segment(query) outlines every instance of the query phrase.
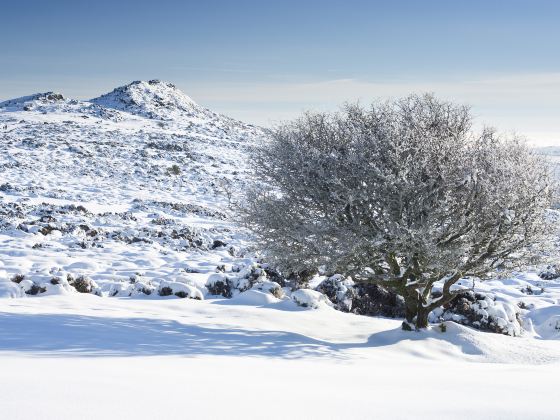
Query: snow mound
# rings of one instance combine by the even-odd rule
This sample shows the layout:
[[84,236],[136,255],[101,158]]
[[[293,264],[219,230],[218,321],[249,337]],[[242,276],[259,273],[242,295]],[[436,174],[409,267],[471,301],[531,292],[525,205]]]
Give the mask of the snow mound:
[[240,293],[231,299],[228,303],[235,304],[239,304],[253,306],[261,306],[268,305],[280,302],[280,299],[274,296],[269,292],[255,289],[251,289],[244,292]]
[[19,285],[8,280],[0,279],[0,298],[15,298],[24,296],[24,292]]
[[256,290],[261,291],[265,293],[271,294],[277,298],[281,298],[284,294],[284,292],[279,283],[272,281],[265,280],[256,283],[253,285],[252,290]]
[[205,110],[194,102],[191,98],[178,89],[172,83],[156,80],[148,81],[135,81],[127,85],[119,87],[110,92],[99,97],[91,100],[92,103],[105,107],[119,110],[145,117],[155,119],[170,119],[178,113],[184,113],[188,115],[204,112]]
[[164,280],[160,282],[158,293],[161,296],[167,296],[174,295],[181,298],[186,298],[198,300],[203,300],[204,298],[203,293],[199,289],[192,285],[177,281],[166,281]]
[[331,307],[332,304],[325,295],[317,291],[309,289],[300,289],[293,292],[291,296],[295,303],[302,307],[306,307],[315,309],[323,307]]
[[550,305],[552,306],[543,307],[533,310],[528,313],[527,320],[533,331],[537,336],[543,339],[556,340],[560,340],[560,305]]

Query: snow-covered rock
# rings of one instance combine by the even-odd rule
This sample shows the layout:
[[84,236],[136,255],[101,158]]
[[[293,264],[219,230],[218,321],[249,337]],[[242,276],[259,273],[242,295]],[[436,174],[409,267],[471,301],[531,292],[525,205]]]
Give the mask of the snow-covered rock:
[[295,303],[302,307],[306,307],[315,309],[323,307],[332,307],[332,304],[327,297],[323,294],[315,290],[309,289],[299,289],[293,292],[292,292],[291,296]]
[[267,280],[263,280],[255,283],[252,287],[252,290],[258,290],[267,293],[271,294],[277,298],[281,298],[284,294],[283,290],[279,283]]

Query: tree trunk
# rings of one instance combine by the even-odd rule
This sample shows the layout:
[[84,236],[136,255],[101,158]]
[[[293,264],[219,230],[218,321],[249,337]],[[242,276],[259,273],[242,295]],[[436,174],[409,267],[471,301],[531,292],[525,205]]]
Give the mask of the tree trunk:
[[405,300],[405,320],[402,325],[402,329],[408,331],[416,330],[417,331],[428,327],[428,317],[430,310],[424,307],[420,295],[415,290],[408,294],[405,294],[404,298]]
[[410,296],[405,296],[405,319],[402,324],[402,329],[406,331],[411,331],[415,329],[415,324],[417,312],[417,306],[415,302],[411,302]]
[[422,307],[423,308],[419,308],[416,318],[416,330],[422,329],[428,327],[428,319],[429,311]]

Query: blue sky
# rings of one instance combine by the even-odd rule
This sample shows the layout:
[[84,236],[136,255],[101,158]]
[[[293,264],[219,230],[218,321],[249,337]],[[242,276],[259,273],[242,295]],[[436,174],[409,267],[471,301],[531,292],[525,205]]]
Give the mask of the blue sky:
[[0,100],[46,90],[53,90],[81,99],[93,97],[133,80],[156,78],[172,81],[196,101],[215,110],[246,121],[266,125],[298,115],[304,109],[329,110],[346,101],[360,100],[365,103],[380,97],[396,97],[412,92],[432,91],[443,97],[470,104],[480,122],[494,125],[503,130],[515,130],[543,143],[560,142],[560,2],[532,0],[442,1],[435,0],[351,1],[276,1],[99,1],[18,1],[0,0]]

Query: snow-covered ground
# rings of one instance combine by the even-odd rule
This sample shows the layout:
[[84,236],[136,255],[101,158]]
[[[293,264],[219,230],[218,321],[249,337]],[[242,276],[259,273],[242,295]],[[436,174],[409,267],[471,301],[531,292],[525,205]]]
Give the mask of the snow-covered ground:
[[288,301],[280,305],[242,305],[233,300],[221,300],[100,298],[92,295],[82,294],[71,296],[53,296],[31,299],[5,299],[0,301],[0,335],[2,339],[0,361],[0,411],[6,419],[87,419],[110,418],[128,419],[237,418],[433,418],[558,419],[557,395],[560,370],[560,354],[557,341],[484,333],[451,323],[444,334],[436,328],[422,333],[401,332],[400,321],[347,314],[328,308],[305,310]]
[[[66,293],[64,281],[68,274],[75,276],[86,275],[97,283],[99,294],[129,294],[130,277],[134,276],[148,289],[157,288],[162,280],[181,280],[186,270],[191,272],[188,280],[203,287],[208,273],[213,273],[217,265],[247,264],[243,255],[244,235],[231,221],[229,208],[242,190],[247,170],[246,149],[263,130],[213,113],[197,105],[170,84],[152,81],[131,84],[90,102],[69,100],[52,93],[32,96],[0,104],[0,218],[0,279],[7,279],[16,274],[24,274],[25,280],[47,287],[47,294]],[[155,109],[168,110],[169,119],[152,118]],[[54,276],[62,280],[59,285],[49,284]]]
[[[473,285],[474,289],[490,297],[477,303],[479,312],[494,316],[516,337],[482,332],[447,321],[445,332],[437,325],[422,333],[402,332],[399,320],[362,316],[336,311],[325,296],[316,291],[282,289],[262,270],[248,248],[250,236],[234,219],[233,205],[241,196],[251,163],[247,158],[248,149],[265,131],[203,109],[168,82],[135,82],[88,102],[67,99],[55,93],[39,94],[0,103],[0,409],[0,419],[307,418],[488,418],[551,419],[560,416],[555,398],[560,376],[560,279],[544,280],[533,271]],[[228,299],[211,295],[206,287],[226,280],[243,291]]]

